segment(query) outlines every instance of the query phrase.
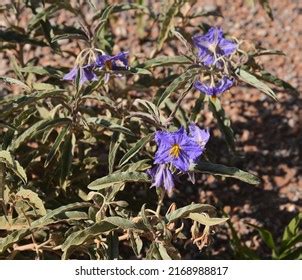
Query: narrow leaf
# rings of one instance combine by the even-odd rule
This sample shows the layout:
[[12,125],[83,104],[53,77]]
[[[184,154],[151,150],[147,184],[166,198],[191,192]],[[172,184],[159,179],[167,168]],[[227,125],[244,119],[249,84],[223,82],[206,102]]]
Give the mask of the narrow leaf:
[[88,240],[90,240],[97,236],[98,236],[103,233],[110,231],[118,227],[108,222],[101,221],[103,222],[101,222],[93,225],[85,229],[81,230],[80,230],[69,235],[62,245],[63,255],[62,254],[62,259],[67,259],[72,249],[83,244]]
[[38,194],[28,189],[22,189],[16,193],[16,196],[22,197],[23,199],[27,200],[36,208],[36,212],[40,215],[42,216],[46,215],[46,212],[43,201],[39,198]]
[[137,227],[134,223],[127,219],[117,216],[112,216],[104,219],[103,221],[108,222],[118,227],[119,228],[126,230],[131,229],[137,229]]
[[0,81],[3,81],[9,84],[14,84],[20,86],[26,90],[29,91],[30,89],[26,84],[19,80],[12,78],[8,77],[0,76]]
[[274,100],[276,101],[278,100],[277,97],[272,89],[266,84],[260,80],[255,76],[249,72],[246,71],[241,68],[238,68],[235,73],[238,77],[238,78],[254,87],[258,89]]
[[259,233],[265,243],[268,247],[274,251],[276,249],[274,240],[272,234],[267,230],[258,226],[248,223],[246,223],[250,226],[256,229]]
[[[136,9],[139,9],[148,11],[145,6],[137,4],[138,3],[129,3],[125,4],[120,4],[112,6],[108,6],[113,8],[110,11],[110,13],[119,13],[125,11]],[[99,20],[100,18],[103,19],[107,17],[108,17],[106,13],[108,13],[109,12],[105,9],[97,13],[93,16],[93,20]]]
[[64,140],[64,138],[68,131],[69,127],[70,126],[67,126],[63,128],[62,129],[58,135],[53,145],[52,146],[50,151],[45,161],[44,166],[45,167],[47,167],[51,161],[52,161],[58,150],[60,145]]
[[2,150],[1,152],[0,150],[0,162],[4,163],[8,169],[14,173],[22,180],[25,185],[27,181],[27,177],[25,171],[22,166],[21,166],[17,160],[15,160],[10,152],[6,150]]
[[210,98],[209,108],[212,112],[214,116],[217,121],[219,128],[221,132],[224,136],[225,141],[228,146],[229,150],[233,152],[235,151],[235,147],[234,134],[233,130],[231,126],[231,122],[227,115],[226,115],[224,110],[222,107],[220,102],[218,98],[214,98],[216,99]]
[[72,133],[68,135],[64,143],[62,151],[61,168],[61,172],[60,179],[61,185],[62,185],[69,175],[72,163],[72,161],[75,145],[76,140],[75,135],[76,134]]
[[118,148],[119,148],[124,137],[124,136],[122,133],[118,132],[114,132],[111,138],[111,140],[109,148],[108,163],[109,174],[111,174],[112,173],[114,169],[114,165]]
[[10,147],[11,150],[16,150],[20,145],[24,143],[29,139],[33,138],[36,135],[42,132],[47,129],[64,124],[67,124],[71,122],[71,120],[67,118],[56,118],[58,119],[48,120],[41,120],[37,122],[33,125],[27,129],[13,141]]
[[259,75],[257,75],[258,78],[265,81],[273,84],[279,87],[281,87],[285,90],[289,91],[289,92],[299,96],[299,91],[290,84],[279,78],[268,72],[263,70],[264,71],[261,71]]
[[139,235],[132,231],[129,231],[130,240],[131,244],[131,246],[136,256],[139,256],[141,252],[143,245],[142,239],[141,239]]
[[256,185],[260,183],[260,179],[254,175],[250,173],[241,170],[235,167],[230,167],[220,164],[216,164],[208,162],[202,161],[200,161],[195,165],[190,168],[190,171],[204,173],[221,176],[226,177],[231,177],[242,181],[247,183]]
[[159,243],[158,245],[158,249],[162,259],[165,260],[172,260],[172,259],[169,255],[166,248],[165,247],[162,243]]
[[158,40],[158,48],[156,49],[161,50],[163,45],[163,44],[167,38],[170,31],[173,26],[173,22],[174,18],[178,12],[181,4],[181,1],[177,1],[179,0],[172,2],[172,4],[165,15],[162,23]]
[[196,213],[209,212],[210,214],[215,213],[215,209],[213,206],[206,204],[192,204],[178,209],[166,215],[166,218],[169,223],[170,223],[177,220],[177,219],[184,218],[188,217],[190,213]]
[[120,167],[127,163],[130,159],[134,157],[149,141],[150,143],[151,138],[153,137],[153,133],[151,133],[141,139],[137,142],[135,144],[122,158],[119,163],[119,165]]
[[197,222],[206,226],[214,226],[225,222],[230,218],[215,218],[217,217],[212,218],[202,214],[196,213],[190,213],[188,217],[189,218]]
[[137,65],[137,67],[144,68],[152,68],[162,66],[181,65],[193,64],[192,63],[192,61],[188,58],[185,56],[172,56],[174,57],[166,56],[161,56],[145,61],[144,62],[144,63]]
[[152,74],[149,70],[142,68],[134,67],[130,67],[128,71],[131,73],[141,75],[152,75]]
[[32,73],[43,76],[45,75],[58,77],[62,77],[63,73],[63,72],[58,70],[55,68],[49,66],[45,67],[37,66],[29,66],[22,68],[19,70],[23,73]]
[[294,217],[286,227],[284,230],[282,238],[282,241],[286,241],[289,240],[299,232],[301,223],[302,223],[302,213],[299,213],[298,215]]
[[186,83],[192,82],[192,78],[199,73],[200,69],[198,68],[191,68],[189,69],[188,69],[171,83],[165,90],[158,99],[158,100],[156,103],[158,107],[175,91],[180,88],[184,87]]
[[61,40],[79,40],[88,41],[87,35],[86,37],[84,34],[69,33],[71,34],[65,34],[57,35],[52,38],[52,41],[53,43],[58,41]]
[[269,0],[259,0],[259,1],[261,5],[264,9],[267,14],[270,18],[272,20],[274,20],[273,13],[269,3]]
[[104,127],[109,129],[110,130],[119,132],[133,136],[134,136],[133,132],[129,129],[123,126],[112,122],[106,119],[99,118],[93,117],[89,118],[88,117],[87,121],[92,124],[100,125]]
[[92,190],[100,190],[109,187],[114,184],[118,183],[129,182],[150,182],[150,180],[147,174],[143,172],[137,172],[128,171],[124,172],[116,172],[106,176],[98,179],[94,181],[88,185],[88,188]]

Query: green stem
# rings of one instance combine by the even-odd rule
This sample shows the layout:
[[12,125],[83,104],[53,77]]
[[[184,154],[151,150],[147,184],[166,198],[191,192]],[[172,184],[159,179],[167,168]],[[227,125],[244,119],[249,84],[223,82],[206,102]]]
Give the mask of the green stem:
[[158,205],[156,211],[156,215],[158,216],[160,215],[160,211],[163,204],[163,200],[165,195],[165,190],[164,190],[161,188],[159,188],[158,191]]

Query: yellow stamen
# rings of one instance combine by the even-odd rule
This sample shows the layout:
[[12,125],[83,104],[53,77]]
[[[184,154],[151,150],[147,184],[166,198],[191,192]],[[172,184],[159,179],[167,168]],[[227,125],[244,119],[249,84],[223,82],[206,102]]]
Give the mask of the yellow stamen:
[[176,158],[179,157],[181,149],[181,148],[178,144],[174,144],[171,148],[170,151],[170,155]]

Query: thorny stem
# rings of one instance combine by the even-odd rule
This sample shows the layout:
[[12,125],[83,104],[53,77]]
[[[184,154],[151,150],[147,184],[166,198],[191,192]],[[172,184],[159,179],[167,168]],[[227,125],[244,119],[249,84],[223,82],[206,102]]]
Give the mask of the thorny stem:
[[156,214],[159,218],[161,208],[163,204],[163,200],[165,195],[165,190],[161,189],[159,189],[158,201],[158,205],[156,210]]

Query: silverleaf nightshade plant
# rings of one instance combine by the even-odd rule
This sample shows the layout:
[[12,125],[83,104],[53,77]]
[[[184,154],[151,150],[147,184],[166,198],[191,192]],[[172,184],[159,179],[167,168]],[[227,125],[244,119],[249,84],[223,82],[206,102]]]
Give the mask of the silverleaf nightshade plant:
[[[198,185],[190,190],[186,190],[186,177],[194,183],[197,173],[233,178],[255,185],[260,182],[254,175],[239,169],[214,162],[226,149],[211,150],[207,145],[210,138],[209,131],[194,124],[209,120],[203,112],[209,109],[215,119],[210,125],[218,128],[225,139],[234,139],[231,123],[223,111],[223,102],[212,97],[220,96],[241,80],[272,96],[273,92],[266,81],[280,87],[280,78],[276,79],[258,63],[257,56],[278,52],[247,47],[242,41],[226,36],[218,26],[202,32],[197,28],[191,44],[176,33],[182,29],[186,35],[194,28],[191,20],[199,16],[194,8],[184,15],[181,8],[183,4],[190,5],[187,1],[161,1],[162,15],[158,14],[151,1],[142,1],[141,5],[123,3],[109,5],[115,1],[80,1],[75,5],[72,0],[62,5],[57,1],[27,3],[33,1],[19,1],[15,9],[2,9],[1,13],[21,19],[4,22],[3,46],[0,51],[5,63],[10,59],[11,69],[1,69],[6,73],[0,79],[7,84],[0,102],[0,146],[0,200],[3,210],[0,214],[1,227],[0,259],[23,258],[62,258],[121,259],[125,258],[160,259],[167,258],[178,259],[184,256],[190,256],[189,239],[201,250],[208,242],[212,227],[225,222],[227,218],[217,218],[214,206],[201,204],[189,192],[196,194],[202,186]],[[166,51],[166,43],[178,49],[179,42],[173,42],[176,38],[183,42],[188,53],[173,57],[171,50]],[[62,63],[73,52],[78,54],[74,66],[64,77]],[[127,52],[114,53],[113,40],[119,48],[133,46],[133,67],[129,67]],[[56,18],[64,11],[69,5],[66,25]],[[132,78],[108,82],[109,78],[130,74]],[[45,49],[52,66],[45,67]],[[121,30],[141,30],[126,36]],[[129,8],[133,11],[128,15],[139,19],[127,21]],[[196,101],[192,88],[201,92]],[[115,30],[117,20],[126,25]],[[30,53],[39,54],[34,59],[27,61]],[[167,201],[162,201],[167,193],[172,194]],[[61,60],[56,59],[59,54],[64,54]],[[227,188],[229,180],[221,184]],[[75,82],[67,84],[62,79]],[[210,151],[205,156],[205,146]],[[131,245],[134,254],[128,252]],[[69,22],[68,16],[75,17]],[[9,84],[16,85],[11,90]],[[236,159],[235,153],[229,157]],[[43,14],[43,21],[38,20]],[[281,80],[282,85],[289,86]],[[33,232],[35,239],[30,238]]]

